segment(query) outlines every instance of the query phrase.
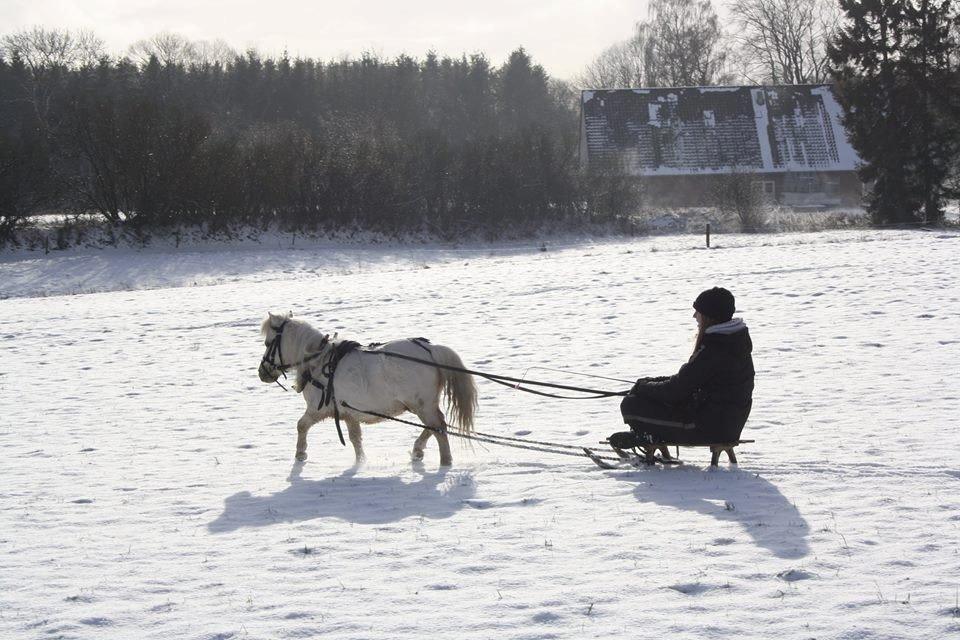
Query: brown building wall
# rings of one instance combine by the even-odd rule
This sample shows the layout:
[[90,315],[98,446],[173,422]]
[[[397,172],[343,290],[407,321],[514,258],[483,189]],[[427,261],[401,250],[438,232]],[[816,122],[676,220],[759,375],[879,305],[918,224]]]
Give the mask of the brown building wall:
[[[862,186],[855,172],[812,172],[801,174],[744,174],[750,179],[774,202],[781,205],[802,207],[859,206],[862,198]],[[650,176],[639,178],[643,184],[645,203],[663,206],[711,206],[715,204],[715,185],[720,176],[714,175],[685,175],[681,176]]]

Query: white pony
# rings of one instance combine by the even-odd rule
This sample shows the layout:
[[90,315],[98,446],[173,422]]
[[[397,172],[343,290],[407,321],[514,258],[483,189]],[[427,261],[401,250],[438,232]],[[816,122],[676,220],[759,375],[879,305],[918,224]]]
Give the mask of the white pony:
[[360,423],[375,423],[384,419],[368,412],[394,417],[406,411],[414,413],[426,427],[415,440],[411,454],[415,460],[423,459],[425,442],[435,434],[439,446],[441,466],[452,465],[452,457],[446,429],[448,425],[439,405],[441,391],[445,392],[448,408],[460,433],[469,434],[473,431],[473,418],[477,403],[476,388],[471,375],[385,355],[390,352],[447,366],[463,368],[462,360],[452,349],[420,339],[401,340],[344,352],[345,341],[332,340],[303,321],[293,319],[292,314],[276,315],[270,313],[261,326],[266,348],[258,373],[262,382],[273,383],[287,370],[296,370],[295,390],[302,393],[307,407],[297,424],[296,460],[306,460],[307,434],[311,426],[320,420],[337,415],[346,423],[358,465],[364,458]]

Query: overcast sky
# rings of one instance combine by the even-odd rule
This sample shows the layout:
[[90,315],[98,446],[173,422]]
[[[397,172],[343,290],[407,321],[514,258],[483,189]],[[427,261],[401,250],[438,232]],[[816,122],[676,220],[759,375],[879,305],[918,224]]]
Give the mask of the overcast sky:
[[569,80],[606,47],[629,36],[636,21],[646,16],[646,0],[487,0],[469,2],[458,0],[257,0],[0,0],[0,35],[37,25],[49,28],[89,28],[105,41],[112,53],[123,53],[131,43],[165,30],[193,39],[223,39],[239,51],[253,46],[268,56],[277,56],[286,49],[292,57],[309,57],[326,60],[373,51],[389,58],[404,52],[421,59],[431,48],[441,54],[485,53],[494,65],[500,65],[511,51],[522,45],[551,76]]

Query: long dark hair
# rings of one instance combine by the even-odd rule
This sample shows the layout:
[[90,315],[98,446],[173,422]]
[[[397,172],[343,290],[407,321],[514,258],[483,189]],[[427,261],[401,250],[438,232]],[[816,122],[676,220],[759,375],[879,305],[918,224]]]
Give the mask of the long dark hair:
[[712,326],[721,323],[711,317],[704,315],[701,311],[702,323],[699,323],[693,350],[691,356],[691,360],[700,349],[707,329]]

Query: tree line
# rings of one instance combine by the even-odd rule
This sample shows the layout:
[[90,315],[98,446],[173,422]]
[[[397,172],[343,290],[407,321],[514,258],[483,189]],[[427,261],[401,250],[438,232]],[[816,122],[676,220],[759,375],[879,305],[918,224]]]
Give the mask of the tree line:
[[30,47],[6,37],[0,68],[0,226],[8,232],[36,212],[95,212],[112,223],[142,231],[185,224],[224,228],[236,223],[299,229],[374,229],[391,233],[426,232],[446,238],[468,233],[495,236],[507,230],[521,233],[546,224],[617,221],[634,207],[631,185],[616,176],[584,176],[578,171],[578,107],[568,88],[555,82],[520,48],[503,65],[494,68],[483,55],[386,59],[373,55],[325,63],[309,59],[265,58],[252,51],[224,59],[198,57],[197,47],[156,47],[138,60],[97,56],[92,38],[37,29]]
[[[625,223],[639,206],[643,186],[620,175],[615,166],[583,174],[578,163],[579,130],[577,97],[572,85],[552,79],[520,48],[497,68],[483,55],[384,58],[373,54],[329,62],[237,52],[221,41],[192,41],[168,33],[135,43],[122,58],[109,57],[95,34],[35,28],[0,37],[0,242],[37,212],[96,213],[109,222],[138,230],[201,224],[214,229],[238,224],[305,229],[362,228],[396,233],[425,231],[441,237],[526,231],[547,225],[592,221]],[[948,0],[730,0],[726,32],[709,0],[652,0],[647,18],[638,22],[630,39],[613,45],[587,65],[575,84],[585,88],[834,82],[846,113],[845,126],[864,163],[861,175],[872,186],[866,202],[875,222],[941,221],[944,201],[960,194],[960,47],[960,14]]]

